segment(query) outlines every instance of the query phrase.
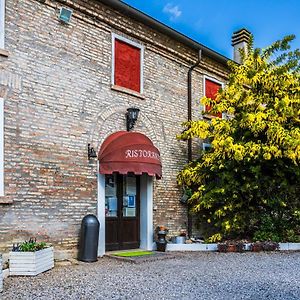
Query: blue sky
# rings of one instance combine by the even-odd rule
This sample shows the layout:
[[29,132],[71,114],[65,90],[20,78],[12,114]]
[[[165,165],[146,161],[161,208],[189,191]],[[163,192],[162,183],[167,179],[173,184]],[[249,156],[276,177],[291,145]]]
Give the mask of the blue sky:
[[231,36],[234,31],[244,27],[253,33],[256,47],[264,48],[273,42],[289,34],[296,34],[296,40],[292,43],[293,48],[300,48],[300,0],[230,0],[217,0],[213,1],[201,0],[127,0],[122,1],[136,8],[169,26],[227,57],[232,58]]

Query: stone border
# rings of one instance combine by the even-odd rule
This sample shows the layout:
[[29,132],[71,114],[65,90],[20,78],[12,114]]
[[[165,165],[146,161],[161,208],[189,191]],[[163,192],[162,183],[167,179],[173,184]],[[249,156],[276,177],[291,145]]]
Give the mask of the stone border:
[[172,244],[168,243],[166,249],[166,251],[217,251],[217,244],[203,244],[199,243],[189,244]]
[[[213,251],[217,251],[217,245],[216,243],[212,244],[203,244],[199,243],[189,244],[174,244],[168,243],[167,246],[166,251]],[[300,243],[279,243],[279,251],[300,251]],[[250,251],[250,243],[246,245],[246,251]]]

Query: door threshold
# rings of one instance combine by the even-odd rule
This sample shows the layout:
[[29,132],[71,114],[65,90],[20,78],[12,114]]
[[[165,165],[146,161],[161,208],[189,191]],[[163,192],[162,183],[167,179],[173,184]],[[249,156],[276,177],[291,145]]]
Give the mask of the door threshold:
[[135,249],[130,249],[114,250],[106,251],[105,254],[110,254],[118,252],[118,253],[121,252],[119,253],[124,252],[129,252],[142,251],[146,251],[146,250],[139,248],[133,248]]

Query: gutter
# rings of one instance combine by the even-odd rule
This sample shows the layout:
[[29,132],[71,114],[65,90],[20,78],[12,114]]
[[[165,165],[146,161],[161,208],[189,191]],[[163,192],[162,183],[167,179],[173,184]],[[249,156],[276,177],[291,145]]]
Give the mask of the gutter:
[[[188,112],[188,121],[192,121],[192,72],[196,66],[197,67],[200,64],[202,56],[202,50],[200,49],[198,53],[198,59],[196,63],[189,68],[188,73],[188,80],[187,84],[188,94],[188,108],[187,106]],[[188,237],[191,238],[192,236],[192,216],[190,213],[190,206],[188,203],[187,216],[187,223]],[[192,162],[192,140],[190,137],[188,140],[188,162]]]
[[[202,50],[200,49],[198,53],[198,59],[196,63],[189,68],[188,73],[188,81],[187,85],[188,93],[188,121],[192,121],[192,72],[196,66],[197,67],[199,65],[202,57]],[[188,162],[192,161],[192,140],[190,139],[188,139]]]
[[117,0],[97,0],[104,4],[137,21],[142,23],[159,32],[166,35],[192,49],[197,51],[201,50],[204,55],[222,64],[227,67],[227,63],[230,59],[201,44],[181,33],[177,31],[157,20],[153,18],[125,3],[121,1]]

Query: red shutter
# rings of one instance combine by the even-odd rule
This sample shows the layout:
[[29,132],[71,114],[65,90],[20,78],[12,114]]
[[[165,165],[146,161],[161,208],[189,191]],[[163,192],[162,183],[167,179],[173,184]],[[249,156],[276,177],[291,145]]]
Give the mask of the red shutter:
[[[205,82],[205,96],[208,98],[215,99],[217,94],[218,90],[222,87],[221,84],[219,84],[208,79],[206,79]],[[208,105],[205,106],[205,111],[210,111],[212,107]],[[223,114],[219,113],[215,115],[221,118]]]
[[127,88],[133,90],[137,92],[141,92],[140,85],[140,79],[141,71],[140,60],[141,50],[138,48],[128,44],[122,41],[115,39],[115,72],[114,76],[115,84],[116,85]]

